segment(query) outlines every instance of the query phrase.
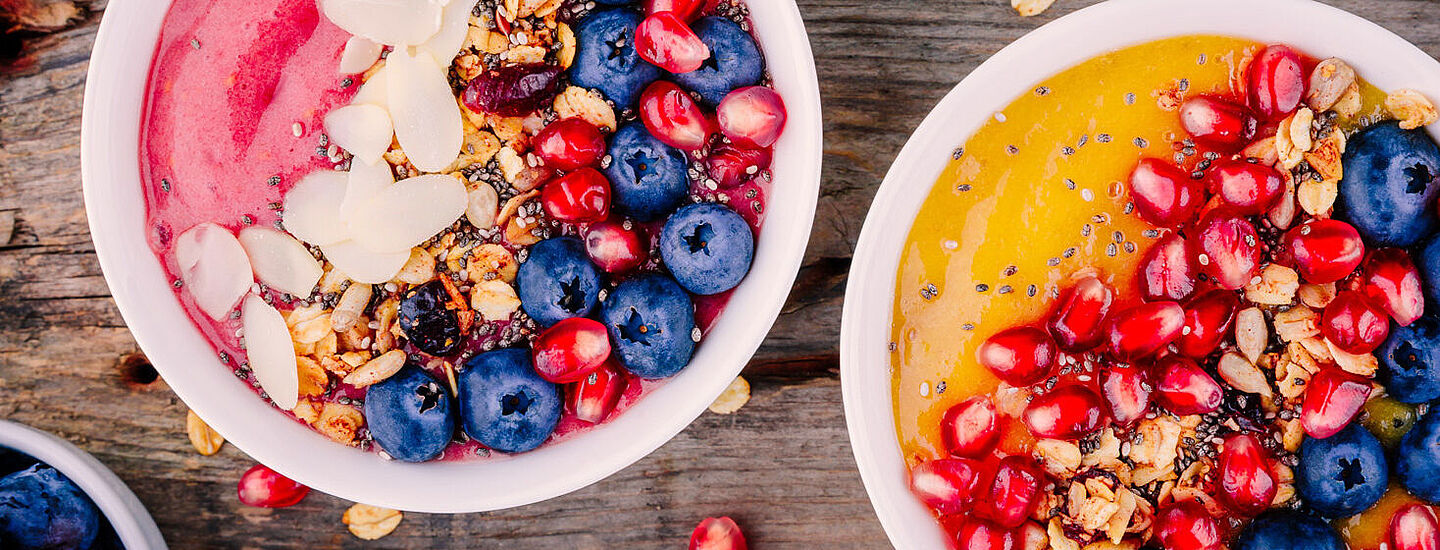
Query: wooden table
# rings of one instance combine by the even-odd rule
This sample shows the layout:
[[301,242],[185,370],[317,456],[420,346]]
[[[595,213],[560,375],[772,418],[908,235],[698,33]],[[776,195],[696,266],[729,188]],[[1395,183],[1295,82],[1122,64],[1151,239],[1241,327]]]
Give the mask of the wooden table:
[[[990,54],[1039,25],[1091,2],[1064,0],[1038,18],[1018,18],[1004,0],[801,0],[819,70],[825,113],[825,179],[807,258],[784,313],[746,372],[755,390],[752,402],[732,417],[706,414],[657,452],[599,484],[548,502],[494,513],[446,516],[409,514],[395,533],[371,545],[392,547],[601,548],[681,548],[696,522],[707,515],[732,515],[743,525],[755,548],[882,548],[888,544],[865,496],[847,441],[837,374],[838,323],[849,258],[868,204],[891,161],[914,127],[947,90]],[[81,195],[78,140],[84,76],[104,1],[76,0],[73,20],[48,26],[46,20],[21,22],[24,29],[0,38],[0,416],[60,434],[98,457],[131,485],[175,547],[316,548],[359,546],[338,519],[349,503],[316,493],[294,508],[273,510],[244,507],[235,498],[235,481],[253,461],[230,445],[217,456],[199,457],[185,438],[185,407],[145,363],[108,294],[88,235]],[[1330,0],[1395,31],[1434,55],[1440,55],[1440,0]],[[72,6],[69,0],[35,0],[63,19]],[[13,0],[0,0],[0,13]]]

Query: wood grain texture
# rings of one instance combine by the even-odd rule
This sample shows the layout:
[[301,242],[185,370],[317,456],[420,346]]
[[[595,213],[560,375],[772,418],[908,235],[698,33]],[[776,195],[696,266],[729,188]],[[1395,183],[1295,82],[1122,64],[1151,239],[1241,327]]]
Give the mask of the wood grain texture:
[[[743,524],[755,548],[882,548],[888,545],[864,494],[847,442],[835,364],[840,308],[851,251],[875,189],[910,132],[945,92],[988,56],[1031,29],[1091,2],[1062,0],[1042,16],[1025,20],[1015,15],[1005,0],[800,0],[819,67],[825,114],[824,182],[808,256],[783,314],[748,370],[756,397],[734,416],[705,415],[654,454],[610,478],[571,495],[540,504],[494,513],[450,516],[410,514],[393,535],[365,546],[407,548],[681,548],[695,522],[708,515],[731,514]],[[183,433],[185,408],[161,381],[140,385],[122,367],[122,357],[137,350],[107,293],[87,232],[80,188],[78,137],[84,73],[104,2],[78,1],[78,20],[55,32],[24,31],[18,57],[0,59],[0,416],[58,433],[96,455],[126,480],[149,506],[174,547],[331,548],[359,546],[338,521],[348,503],[317,493],[290,510],[261,510],[239,505],[233,483],[252,462],[230,445],[212,458],[197,455]],[[1440,55],[1440,3],[1433,0],[1333,1],[1404,36],[1432,55]]]

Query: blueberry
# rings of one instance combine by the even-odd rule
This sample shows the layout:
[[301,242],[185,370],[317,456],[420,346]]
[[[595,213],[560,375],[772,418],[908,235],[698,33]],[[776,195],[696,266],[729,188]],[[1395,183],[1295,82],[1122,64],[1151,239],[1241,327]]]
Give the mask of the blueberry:
[[456,311],[445,306],[452,299],[441,281],[436,280],[410,289],[402,294],[398,310],[397,320],[407,339],[417,348],[425,353],[438,356],[452,353],[458,349],[463,340],[461,328]]
[[633,122],[621,127],[611,139],[609,149],[613,161],[603,170],[612,187],[615,208],[620,213],[640,221],[651,221],[668,215],[685,200],[689,189],[686,158],[683,152],[664,143],[652,136],[640,122]]
[[364,411],[370,432],[376,444],[388,454],[396,459],[408,462],[423,462],[439,456],[455,435],[456,413],[447,387],[416,365],[410,363],[387,379],[369,387],[365,396]]
[[1234,550],[1346,550],[1347,546],[1329,524],[1320,518],[1293,510],[1279,509],[1272,509],[1255,518],[1240,534],[1234,545]]
[[1358,423],[1353,423],[1340,432],[1326,439],[1306,438],[1301,446],[1299,468],[1296,477],[1296,487],[1299,494],[1310,507],[1323,516],[1330,518],[1348,517],[1370,508],[1385,493],[1388,476],[1387,463],[1380,442]]
[[623,366],[632,373],[643,378],[656,379],[672,376],[687,367],[695,346],[693,333],[696,328],[693,305],[688,294],[670,277],[657,274],[642,274],[622,282],[610,294],[603,306],[602,317]]
[[94,542],[101,525],[99,511],[79,487],[49,466],[38,464],[0,479],[0,536],[6,548],[32,549],[89,548]]
[[1376,353],[1379,359],[1380,367],[1377,378],[1384,386],[1391,397],[1406,403],[1424,403],[1440,398],[1440,319],[1432,313],[1421,317],[1409,326],[1403,327],[1393,324],[1389,336]]
[[664,262],[680,285],[694,294],[712,295],[734,288],[746,275],[750,268],[754,250],[754,238],[751,228],[743,218],[728,207],[715,203],[699,203],[683,207],[670,216],[661,234],[659,245]]
[[1401,440],[1397,452],[1395,473],[1404,487],[1413,495],[1433,503],[1440,503],[1440,476],[1435,475],[1440,469],[1440,412],[1433,406]]
[[757,44],[751,35],[731,20],[721,17],[712,16],[699,19],[691,26],[698,36],[710,49],[711,57],[706,60],[701,68],[691,72],[674,75],[674,80],[683,87],[700,95],[701,102],[713,108],[732,90],[757,84],[761,79],[763,71],[763,60]]
[[516,348],[493,351],[480,354],[466,362],[465,367],[458,375],[460,413],[466,434],[495,451],[513,453],[529,451],[541,445],[553,432],[560,418],[562,405],[558,386],[543,379],[534,370],[529,350]]
[[1432,233],[1437,225],[1435,200],[1440,187],[1440,149],[1423,129],[1402,130],[1395,121],[1376,123],[1350,137],[1342,160],[1345,170],[1340,185],[1341,208],[1351,223],[1368,241],[1383,246],[1410,246]]
[[551,238],[538,242],[530,248],[527,260],[518,267],[517,282],[517,293],[524,311],[538,323],[547,326],[568,318],[588,316],[597,305],[600,282],[597,270],[589,261],[582,242],[573,236]]
[[578,38],[576,55],[570,73],[572,83],[585,88],[597,88],[621,110],[629,109],[635,105],[643,89],[660,76],[662,71],[657,67],[641,59],[634,47],[634,39],[637,27],[644,17],[633,9],[614,9],[593,14],[580,23],[576,31]]
[[1426,243],[1418,256],[1417,268],[1420,272],[1424,283],[1423,288],[1425,292],[1426,301],[1430,304],[1440,304],[1440,235],[1436,235]]

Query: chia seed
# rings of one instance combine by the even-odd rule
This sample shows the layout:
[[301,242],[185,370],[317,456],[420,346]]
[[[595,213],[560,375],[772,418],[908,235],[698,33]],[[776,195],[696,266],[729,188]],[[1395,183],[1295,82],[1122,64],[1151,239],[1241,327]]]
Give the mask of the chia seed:
[[161,178],[161,187],[162,191],[168,193],[171,189],[171,185],[170,181],[166,178]]
[[1127,93],[1124,98],[1125,105],[1132,105],[1136,102],[1136,97],[1134,93]]
[[1140,148],[1144,148],[1148,147],[1148,141],[1140,137],[1136,137],[1133,142],[1136,146]]
[[1013,155],[1018,154],[1019,150],[1017,146],[1013,145],[1007,145],[1006,150],[1008,154]]
[[986,284],[980,283],[982,284],[977,284],[975,288],[977,293],[984,293],[989,290],[989,286]]
[[1011,285],[1002,285],[998,290],[998,294],[1008,294],[1014,291]]

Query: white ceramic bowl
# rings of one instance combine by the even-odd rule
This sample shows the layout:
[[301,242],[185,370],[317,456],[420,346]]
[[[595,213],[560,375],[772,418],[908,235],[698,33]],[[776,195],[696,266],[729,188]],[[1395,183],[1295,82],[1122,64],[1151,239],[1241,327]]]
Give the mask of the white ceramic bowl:
[[761,343],[785,301],[805,251],[817,201],[821,155],[821,119],[819,91],[808,37],[793,1],[753,0],[749,5],[770,72],[788,110],[787,128],[775,147],[774,182],[752,269],[686,370],[610,422],[579,436],[528,453],[487,460],[414,464],[383,460],[377,455],[338,445],[292,420],[259,398],[216,359],[216,353],[182,311],[159,263],[146,244],[137,143],[148,67],[169,0],[113,0],[108,6],[98,34],[86,86],[82,135],[82,174],[90,227],[104,275],[127,325],[155,367],[181,399],[237,447],[264,464],[310,487],[345,499],[404,510],[439,513],[487,511],[533,503],[582,488],[632,464],[670,439],[703,411],[739,373]]
[[1353,14],[1307,0],[1209,0],[1112,0],[1067,15],[1024,36],[983,63],[951,91],[918,127],[891,167],[867,216],[852,264],[844,307],[841,341],[841,369],[846,416],[856,460],[873,505],[894,546],[904,549],[945,549],[944,535],[926,508],[909,492],[893,414],[889,341],[897,272],[902,246],[920,206],[956,147],[969,138],[987,118],[1042,80],[1083,61],[1120,48],[1162,38],[1190,34],[1220,34],[1291,45],[1317,57],[1341,56],[1366,79],[1383,89],[1412,88],[1440,100],[1440,64],[1398,36]]
[[0,446],[21,452],[57,470],[77,485],[90,498],[112,526],[125,548],[162,550],[168,548],[160,531],[142,503],[119,478],[97,459],[70,443],[58,437],[15,422],[0,420]]

